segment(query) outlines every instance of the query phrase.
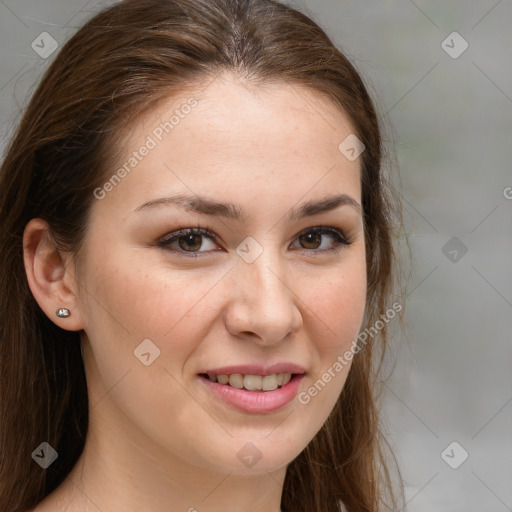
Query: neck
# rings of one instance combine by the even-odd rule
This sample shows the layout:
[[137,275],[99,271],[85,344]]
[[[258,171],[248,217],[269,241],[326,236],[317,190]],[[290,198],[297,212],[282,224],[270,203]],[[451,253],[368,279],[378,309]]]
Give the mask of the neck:
[[122,510],[129,512],[240,512],[279,512],[283,484],[286,471],[285,467],[273,472],[249,475],[242,475],[231,472],[224,473],[211,469],[197,467],[167,452],[163,448],[140,434],[118,426],[130,422],[114,421],[109,417],[101,417],[97,409],[90,419],[87,441],[82,454],[62,488],[61,502],[67,504],[69,512],[89,509],[93,505],[103,512]]

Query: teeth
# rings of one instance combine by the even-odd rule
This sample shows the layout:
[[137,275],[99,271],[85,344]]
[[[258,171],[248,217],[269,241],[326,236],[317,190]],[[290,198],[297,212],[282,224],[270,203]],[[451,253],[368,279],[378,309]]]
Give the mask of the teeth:
[[228,384],[229,380],[229,377],[226,375],[217,375],[216,379],[219,383],[224,384]]
[[227,384],[238,389],[246,388],[246,390],[257,391],[271,391],[287,384],[291,380],[292,374],[290,373],[281,373],[264,376],[254,375],[243,375],[239,374],[227,375],[218,375],[208,374],[209,381],[216,382],[222,384]]
[[229,384],[233,387],[240,389],[243,388],[244,382],[244,377],[240,374],[234,374],[230,376],[229,377]]
[[245,389],[250,390],[261,390],[262,388],[262,378],[261,376],[251,375],[246,375],[243,380],[243,385]]
[[278,379],[278,375],[272,374],[274,375],[269,375],[262,378],[262,390],[269,391],[277,389],[279,382],[283,380],[282,379]]

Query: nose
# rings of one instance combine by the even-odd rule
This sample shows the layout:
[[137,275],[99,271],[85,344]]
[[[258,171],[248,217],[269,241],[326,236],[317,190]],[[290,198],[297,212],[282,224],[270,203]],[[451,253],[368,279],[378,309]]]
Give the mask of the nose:
[[263,346],[277,344],[290,334],[299,330],[302,325],[302,315],[297,305],[301,302],[290,282],[290,271],[287,275],[286,263],[279,261],[279,255],[271,254],[271,250],[265,250],[253,263],[248,263],[242,260],[238,261],[234,269],[231,273],[232,288],[225,318],[227,330],[236,337],[249,339]]

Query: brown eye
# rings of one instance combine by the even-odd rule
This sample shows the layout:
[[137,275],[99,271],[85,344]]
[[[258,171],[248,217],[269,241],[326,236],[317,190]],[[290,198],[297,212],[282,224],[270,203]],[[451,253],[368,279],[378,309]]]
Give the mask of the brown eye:
[[[343,232],[338,229],[329,227],[315,227],[302,232],[297,238],[303,249],[317,253],[323,253],[340,250],[343,246],[347,246],[352,243],[344,234]],[[323,241],[327,238],[333,240],[329,247],[325,248],[321,248]]]
[[178,244],[180,248],[186,251],[190,250],[194,252],[200,248],[202,244],[202,234],[189,234],[182,236],[178,237]]
[[321,241],[322,235],[321,235],[317,233],[311,233],[311,232],[305,235],[300,235],[299,238],[304,247],[308,249],[316,249],[321,243]]
[[[215,235],[207,229],[201,228],[190,228],[178,230],[172,233],[158,242],[158,245],[166,250],[188,256],[194,256],[207,252],[211,252],[212,249],[215,250],[219,247],[215,244]],[[208,247],[208,241],[212,247]],[[202,248],[206,250],[199,250]]]

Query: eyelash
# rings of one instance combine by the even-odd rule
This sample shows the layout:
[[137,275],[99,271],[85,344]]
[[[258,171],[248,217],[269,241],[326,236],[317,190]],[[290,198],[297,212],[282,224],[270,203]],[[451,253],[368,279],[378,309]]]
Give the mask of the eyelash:
[[[188,252],[181,249],[176,251],[166,248],[181,237],[189,235],[202,235],[206,236],[216,242],[217,237],[210,228],[202,228],[198,226],[195,228],[180,229],[171,233],[170,235],[160,240],[157,245],[165,250],[178,253],[187,257],[203,257],[200,255],[211,251],[194,251]],[[303,251],[320,253],[324,254],[329,253],[338,252],[347,246],[351,245],[352,241],[348,239],[342,231],[333,227],[321,226],[317,226],[301,231],[296,238],[302,235],[311,233],[320,234],[327,234],[332,236],[334,240],[333,247],[319,250],[315,249],[303,249]]]

